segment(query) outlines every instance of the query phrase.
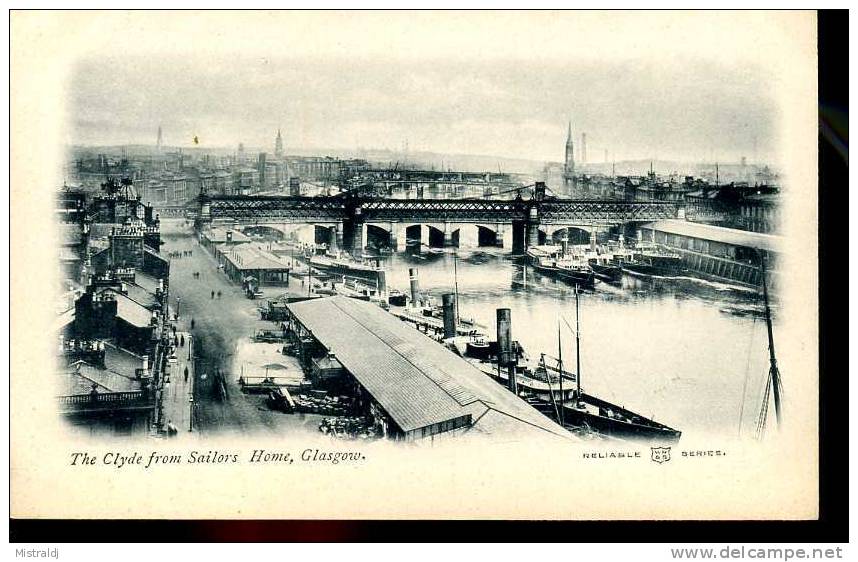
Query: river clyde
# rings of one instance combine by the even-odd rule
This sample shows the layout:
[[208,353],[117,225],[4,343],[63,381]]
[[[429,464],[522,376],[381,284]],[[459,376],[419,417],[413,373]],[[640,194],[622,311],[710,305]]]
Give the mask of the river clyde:
[[[584,391],[655,419],[683,432],[683,440],[708,437],[733,438],[752,434],[768,370],[768,353],[762,297],[748,290],[692,278],[638,278],[625,275],[620,286],[598,282],[594,291],[580,292],[581,372]],[[554,357],[558,356],[558,323],[565,368],[575,371],[575,295],[573,286],[545,277],[520,264],[501,250],[473,250],[460,250],[456,258],[452,253],[415,255],[398,253],[382,261],[390,287],[408,291],[408,268],[417,267],[421,290],[440,301],[441,294],[452,291],[457,280],[460,316],[474,319],[493,340],[495,336],[495,309],[511,308],[513,336],[535,360],[543,352]]]

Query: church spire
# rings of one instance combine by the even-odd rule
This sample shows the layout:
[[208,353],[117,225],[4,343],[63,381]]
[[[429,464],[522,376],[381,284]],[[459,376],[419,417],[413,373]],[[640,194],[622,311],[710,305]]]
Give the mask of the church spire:
[[278,126],[277,134],[275,142],[275,156],[278,158],[282,158],[284,150],[283,149],[283,144],[281,132],[280,128]]
[[565,147],[564,162],[564,183],[567,187],[571,187],[575,185],[575,167],[574,144],[571,127],[571,118],[568,123],[567,134],[567,138]]

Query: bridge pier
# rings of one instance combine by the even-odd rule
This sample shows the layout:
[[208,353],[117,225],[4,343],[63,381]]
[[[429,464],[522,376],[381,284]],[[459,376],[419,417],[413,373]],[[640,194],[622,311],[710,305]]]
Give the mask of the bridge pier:
[[527,233],[526,236],[526,246],[525,250],[528,248],[539,245],[539,228],[540,224],[537,222],[528,222],[526,226]]
[[366,225],[364,222],[349,221],[343,221],[343,249],[348,252],[357,259],[361,259],[363,254],[364,247],[364,243],[366,239],[365,233]]
[[477,248],[479,245],[479,226],[470,224],[458,223],[456,226],[459,232],[458,243],[459,241],[458,248]]
[[341,225],[335,224],[329,228],[330,232],[329,237],[329,252],[333,254],[338,253],[343,246],[343,234]]
[[443,233],[444,237],[443,244],[444,247],[451,247],[455,246],[453,235],[454,230],[451,224],[447,222],[443,222]]
[[495,231],[496,237],[496,243],[501,247],[506,248],[510,248],[512,245],[512,229],[511,225],[502,223],[497,225]]
[[513,221],[511,230],[512,246],[512,253],[516,255],[520,255],[525,253],[527,236],[526,237],[527,226],[526,221]]
[[391,230],[391,245],[397,251],[405,251],[407,246],[407,229],[405,225],[401,223],[393,223]]

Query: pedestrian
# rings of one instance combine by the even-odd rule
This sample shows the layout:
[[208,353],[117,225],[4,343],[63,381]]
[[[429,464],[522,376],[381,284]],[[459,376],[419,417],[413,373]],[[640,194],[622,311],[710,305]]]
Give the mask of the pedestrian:
[[184,335],[182,334],[180,337],[180,346],[183,347],[184,347],[185,343]]
[[219,289],[217,292],[217,298],[220,299],[221,297],[221,292]]
[[190,324],[190,328],[193,330],[195,326],[195,321],[192,317]]
[[185,366],[184,371],[184,381],[187,382],[188,380],[189,371],[187,366]]
[[211,299],[214,299],[215,293],[215,292],[213,289],[211,292]]

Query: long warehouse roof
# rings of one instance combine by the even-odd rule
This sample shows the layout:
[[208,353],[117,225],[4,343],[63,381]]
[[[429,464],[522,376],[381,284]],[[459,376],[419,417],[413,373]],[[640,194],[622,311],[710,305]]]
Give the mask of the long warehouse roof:
[[780,236],[755,232],[722,227],[718,226],[675,219],[665,219],[646,224],[642,227],[663,232],[740,246],[778,252],[783,249],[783,240]]
[[538,432],[572,439],[572,435],[463,359],[428,337],[372,303],[340,296],[291,303],[288,307],[301,323],[366,389],[405,432],[471,414],[473,422],[472,430],[495,434],[501,433]]

